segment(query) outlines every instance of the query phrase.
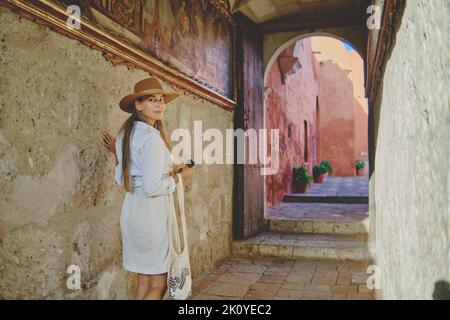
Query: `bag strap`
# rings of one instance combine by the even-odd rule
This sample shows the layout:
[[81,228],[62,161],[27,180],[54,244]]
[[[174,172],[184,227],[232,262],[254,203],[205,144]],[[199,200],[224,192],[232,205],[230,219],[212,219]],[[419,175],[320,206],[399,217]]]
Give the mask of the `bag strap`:
[[174,252],[178,253],[181,251],[180,241],[180,237],[179,233],[177,220],[174,202],[173,195],[172,193],[169,194],[170,204],[169,225],[169,232],[170,244],[169,246],[171,251],[176,251]]
[[[171,245],[171,248],[174,249],[177,254],[181,254],[181,241],[180,236],[177,219],[177,216],[174,203],[173,194],[171,193],[169,194],[170,202],[170,208],[171,212],[170,217],[170,224],[171,244],[174,243],[174,246]],[[179,181],[176,185],[177,194],[178,198],[180,214],[181,218],[181,226],[183,234],[184,251],[188,249],[187,240],[187,230],[185,213],[184,200],[184,188],[181,174],[178,174]]]
[[185,214],[184,199],[184,186],[182,176],[181,174],[178,174],[179,181],[177,184],[177,193],[178,199],[181,218],[182,229],[183,235],[183,241],[185,246],[185,250],[187,250],[187,227]]

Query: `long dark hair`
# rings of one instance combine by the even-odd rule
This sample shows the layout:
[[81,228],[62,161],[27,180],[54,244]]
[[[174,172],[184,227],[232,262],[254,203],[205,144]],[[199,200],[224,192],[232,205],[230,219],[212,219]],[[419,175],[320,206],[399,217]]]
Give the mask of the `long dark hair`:
[[[130,117],[124,122],[119,130],[119,135],[122,131],[124,132],[122,142],[122,179],[124,188],[128,192],[133,192],[130,176],[131,154],[130,146],[131,140],[130,142],[131,135],[134,125],[136,121],[142,121],[147,123],[151,125],[145,118],[141,112],[135,108],[133,103],[133,111]],[[172,149],[171,145],[166,136],[163,124],[161,120],[156,120],[154,126],[160,133],[162,139],[170,152]],[[144,96],[136,99],[141,102],[148,98],[148,96]]]

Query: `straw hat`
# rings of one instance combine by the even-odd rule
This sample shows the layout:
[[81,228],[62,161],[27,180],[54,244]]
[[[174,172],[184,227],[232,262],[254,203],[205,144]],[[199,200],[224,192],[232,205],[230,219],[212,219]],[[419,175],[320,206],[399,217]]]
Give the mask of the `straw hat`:
[[180,95],[176,92],[165,92],[162,87],[159,81],[155,78],[147,78],[136,83],[134,89],[134,93],[128,95],[122,98],[119,104],[120,107],[124,112],[131,113],[133,112],[133,108],[134,102],[137,98],[148,95],[155,94],[163,94],[166,104]]

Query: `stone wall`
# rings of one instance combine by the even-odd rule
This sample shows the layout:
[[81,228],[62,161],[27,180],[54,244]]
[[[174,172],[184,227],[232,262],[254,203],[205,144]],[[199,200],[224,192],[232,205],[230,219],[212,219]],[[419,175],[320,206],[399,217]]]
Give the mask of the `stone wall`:
[[[119,216],[124,194],[114,182],[114,158],[102,146],[102,131],[108,131],[116,135],[127,115],[118,108],[119,98],[132,91],[134,83],[149,76],[140,70],[129,71],[125,66],[114,66],[103,58],[101,53],[66,37],[13,14],[6,8],[0,7],[0,103],[0,299],[27,298],[122,299],[133,298],[134,275],[123,270],[122,264]],[[233,169],[231,165],[197,165],[191,181],[187,183],[186,200],[188,231],[192,271],[195,276],[211,267],[230,252],[232,203],[232,183]],[[168,106],[165,121],[167,133],[178,127],[186,128],[193,132],[194,120],[203,120],[203,130],[213,127],[222,130],[233,128],[232,114],[210,103],[198,101],[188,96],[182,96]],[[66,287],[67,267],[73,264],[80,266],[82,290],[71,291]]]
[[376,222],[376,257],[380,272],[382,298],[388,299],[432,299],[440,280],[450,283],[450,143],[450,98],[449,89],[450,85],[448,53],[450,49],[450,24],[448,18],[450,14],[450,3],[446,1],[418,1],[407,1],[402,20],[396,36],[395,45],[386,66],[382,88],[374,107],[377,111],[377,135],[375,169],[371,183],[374,190],[374,198],[370,207],[371,220]]

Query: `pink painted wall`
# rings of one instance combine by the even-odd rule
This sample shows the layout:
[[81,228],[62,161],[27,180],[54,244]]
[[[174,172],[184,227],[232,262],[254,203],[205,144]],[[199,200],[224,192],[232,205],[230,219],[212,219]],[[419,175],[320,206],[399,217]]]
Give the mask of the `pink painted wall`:
[[[325,159],[331,163],[334,169],[333,176],[355,176],[354,163],[356,159],[366,159],[367,151],[367,101],[364,97],[363,61],[356,51],[349,52],[339,40],[323,37],[306,38],[283,51],[276,62],[270,67],[266,85],[270,90],[265,99],[266,112],[265,123],[267,129],[280,129],[280,169],[278,174],[266,177],[266,204],[269,208],[282,201],[284,195],[293,191],[292,178],[292,167],[305,164],[305,120],[308,128],[308,152],[307,165],[312,176],[312,166]],[[284,84],[282,78],[282,70],[286,70],[286,62],[293,57],[297,57],[301,65],[299,69],[293,67],[291,74],[287,73]],[[319,113],[315,113],[318,106]]]

